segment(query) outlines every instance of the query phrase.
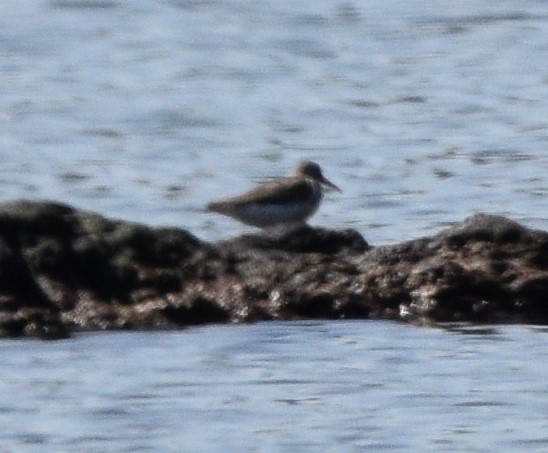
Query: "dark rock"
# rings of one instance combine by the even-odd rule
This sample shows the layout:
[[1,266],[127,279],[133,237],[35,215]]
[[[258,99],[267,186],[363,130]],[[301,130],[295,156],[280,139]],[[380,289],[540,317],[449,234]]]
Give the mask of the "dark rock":
[[212,323],[220,323],[230,321],[229,313],[214,301],[198,296],[192,302],[189,306],[184,305],[180,306],[170,305],[166,306],[163,313],[168,320],[179,325],[190,325]]
[[355,230],[334,231],[318,228],[313,228],[307,225],[303,225],[284,231],[271,233],[270,235],[245,235],[235,239],[222,243],[223,247],[243,249],[249,248],[263,250],[282,250],[287,252],[302,253],[314,253],[333,254],[348,250],[356,252],[362,252],[368,250],[369,246],[362,236]]
[[457,246],[461,246],[472,241],[477,242],[491,242],[499,244],[517,243],[522,237],[526,233],[526,229],[519,224],[504,217],[484,214],[477,214],[470,217],[460,224],[448,229],[439,236],[449,243]]
[[284,315],[287,319],[302,318],[312,318],[316,319],[320,318],[331,319],[335,319],[339,317],[336,308],[336,304],[334,296],[329,293],[325,292],[323,293],[302,294],[287,298],[283,307]]
[[503,217],[478,214],[434,236],[372,249],[357,231],[334,231],[306,226],[264,234],[247,235],[213,244],[204,243],[188,232],[171,228],[152,228],[128,222],[108,220],[98,215],[55,203],[14,202],[0,205],[0,335],[63,338],[75,330],[146,329],[172,328],[205,323],[234,322],[281,319],[389,318],[418,322],[460,321],[548,323],[548,233],[529,229]]

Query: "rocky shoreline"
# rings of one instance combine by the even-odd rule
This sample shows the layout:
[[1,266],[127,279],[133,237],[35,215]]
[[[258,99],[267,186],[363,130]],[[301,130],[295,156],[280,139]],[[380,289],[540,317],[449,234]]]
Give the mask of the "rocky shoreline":
[[262,320],[384,318],[422,323],[454,321],[548,323],[548,232],[529,229],[503,217],[478,214],[435,235],[389,246],[372,247],[354,230],[335,231],[304,226],[278,235],[247,235],[215,243],[204,242],[183,229],[157,228],[116,220],[56,203],[18,201],[0,204],[0,337],[31,336],[54,339],[68,337],[72,332],[123,329],[167,329],[207,323],[250,322]]

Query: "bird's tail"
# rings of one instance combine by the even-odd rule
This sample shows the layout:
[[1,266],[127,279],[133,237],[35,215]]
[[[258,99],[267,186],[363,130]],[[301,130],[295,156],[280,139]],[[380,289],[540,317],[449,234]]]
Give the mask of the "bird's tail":
[[224,206],[223,203],[219,202],[209,202],[206,207],[206,211],[211,212],[221,213],[221,214],[225,212]]

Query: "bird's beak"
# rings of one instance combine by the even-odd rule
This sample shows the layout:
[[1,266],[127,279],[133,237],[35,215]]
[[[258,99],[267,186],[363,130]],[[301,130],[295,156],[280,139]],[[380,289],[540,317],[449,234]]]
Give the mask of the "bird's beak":
[[339,192],[340,193],[342,193],[341,189],[337,186],[324,177],[322,177],[321,182],[323,184]]

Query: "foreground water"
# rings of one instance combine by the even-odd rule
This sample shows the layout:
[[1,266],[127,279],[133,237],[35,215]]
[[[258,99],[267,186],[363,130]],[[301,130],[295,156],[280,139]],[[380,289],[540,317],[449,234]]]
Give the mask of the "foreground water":
[[3,372],[0,378],[0,451],[37,451],[254,451],[261,452],[296,451],[546,451],[548,447],[548,368],[545,361],[548,329],[534,326],[447,326],[443,328],[420,328],[389,322],[327,322],[265,323],[249,326],[212,326],[176,332],[81,335],[71,340],[48,343],[25,340],[0,342]]

